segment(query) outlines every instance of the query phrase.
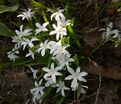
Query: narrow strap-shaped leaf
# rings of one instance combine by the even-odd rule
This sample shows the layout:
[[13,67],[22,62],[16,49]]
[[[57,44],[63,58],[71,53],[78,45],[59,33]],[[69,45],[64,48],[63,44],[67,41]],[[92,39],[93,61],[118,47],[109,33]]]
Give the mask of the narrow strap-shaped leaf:
[[0,14],[4,13],[5,12],[12,12],[16,11],[19,7],[19,5],[17,4],[13,6],[10,6],[0,5]]
[[10,37],[14,34],[13,33],[5,24],[0,21],[0,36]]

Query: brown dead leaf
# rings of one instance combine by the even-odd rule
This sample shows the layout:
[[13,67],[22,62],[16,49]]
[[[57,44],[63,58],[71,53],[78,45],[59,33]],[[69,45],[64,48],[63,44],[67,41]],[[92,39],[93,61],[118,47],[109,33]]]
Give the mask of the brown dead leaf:
[[[101,93],[98,98],[97,103],[98,104],[121,104],[121,101],[119,97],[116,93],[117,92],[115,92],[111,89],[107,89],[109,90],[105,90],[102,92]],[[94,104],[95,104],[95,100],[94,102],[91,103]]]
[[111,0],[111,2],[119,2],[121,0]]
[[115,18],[114,23],[114,24],[116,27],[117,28],[121,31],[121,13],[119,13],[119,17]]
[[87,68],[86,66],[86,71],[89,73],[93,74],[100,75],[110,78],[121,80],[121,70],[120,66],[110,64],[109,62],[105,68],[104,67],[100,65],[96,62],[89,58],[89,62]]
[[86,42],[84,43],[90,47],[96,47],[99,43],[101,40],[101,33],[97,30],[95,31],[93,31],[84,35],[83,37],[83,41]]

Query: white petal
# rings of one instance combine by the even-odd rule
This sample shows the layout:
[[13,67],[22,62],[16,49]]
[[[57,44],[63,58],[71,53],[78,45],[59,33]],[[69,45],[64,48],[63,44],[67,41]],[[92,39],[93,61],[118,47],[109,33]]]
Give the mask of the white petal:
[[51,69],[54,69],[54,63],[51,64]]
[[38,23],[34,24],[36,25],[36,27],[40,28],[42,26]]
[[27,45],[29,45],[29,47],[34,47],[33,43],[31,42]]
[[113,27],[113,23],[111,21],[109,24],[109,28],[112,29]]
[[45,54],[45,49],[42,49],[41,54],[43,57]]
[[63,88],[61,91],[62,96],[65,96],[65,93]]
[[45,67],[41,69],[46,72],[50,72],[50,69],[49,69]]
[[43,26],[44,28],[50,23],[48,22],[46,23],[44,23]]
[[39,85],[41,85],[43,80],[42,78],[39,82]]
[[69,67],[68,66],[68,71],[73,75],[75,73],[73,69]]
[[70,80],[74,78],[72,77],[74,76],[70,75],[69,76],[64,79],[66,80]]
[[52,76],[53,83],[56,83],[56,77],[57,76],[53,75]]
[[51,35],[58,33],[54,30],[55,31],[52,31],[48,34]]
[[78,77],[79,81],[86,82],[88,81],[86,79],[82,77]]
[[59,35],[61,34],[57,33],[56,35],[56,39],[58,42],[59,39]]
[[80,73],[80,67],[78,67],[76,71],[76,73]]
[[34,82],[36,83],[34,83],[37,88],[38,86],[38,85],[36,81]]
[[86,72],[82,72],[78,75],[81,76],[85,76],[89,73]]
[[71,82],[71,87],[75,87],[74,88],[78,86],[78,84],[77,79],[73,79],[72,84]]

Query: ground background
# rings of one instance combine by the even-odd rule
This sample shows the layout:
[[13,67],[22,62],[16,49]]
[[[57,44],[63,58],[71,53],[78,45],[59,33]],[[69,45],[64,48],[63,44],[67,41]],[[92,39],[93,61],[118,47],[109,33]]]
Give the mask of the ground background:
[[[101,34],[98,30],[97,28],[99,28],[105,24],[106,22],[113,21],[116,28],[120,29],[121,31],[121,13],[117,12],[117,8],[113,7],[114,8],[96,8],[96,3],[103,5],[103,3],[105,3],[120,2],[117,0],[108,0],[110,1],[102,0],[82,0],[84,3],[85,1],[84,5],[81,4],[81,0],[77,0],[76,2],[73,0],[68,1],[69,3],[72,7],[70,18],[74,16],[76,21],[76,23],[75,30],[78,35],[80,39],[80,42],[83,46],[84,52],[84,56],[86,56],[86,62],[84,62],[84,63],[89,74],[87,78],[89,88],[86,95],[82,96],[81,96],[79,100],[75,100],[73,97],[69,99],[68,98],[67,104],[121,104],[121,50],[121,46],[118,46],[118,47],[114,49],[112,43],[109,42],[108,44],[104,46],[99,49],[93,54],[90,56],[88,56],[91,51],[92,50],[97,47],[101,39]],[[14,67],[7,64],[8,67],[6,67],[0,68],[0,104],[32,104],[30,90],[33,86],[33,81],[31,72],[25,67],[21,65],[22,66],[14,66]],[[0,61],[1,65],[8,61],[6,52],[8,51],[10,47],[12,47],[11,39],[1,36],[0,39]],[[0,20],[5,23],[8,27],[14,30],[15,25],[11,23],[13,22],[12,21],[16,22],[18,20],[16,19],[17,11],[21,11],[20,10],[19,8],[16,12],[10,13],[9,12],[0,14]],[[63,0],[57,0],[48,1],[39,0],[37,1],[41,1],[46,5],[50,4],[48,3],[53,3],[57,6],[63,4]],[[22,0],[24,1],[19,1],[20,5],[20,8],[26,8],[24,7],[30,5],[29,0]],[[5,5],[9,2],[12,4],[10,5],[14,4],[14,0],[10,2],[9,0],[3,0]],[[101,83],[99,80],[100,76],[101,78]],[[96,63],[97,67],[94,67]],[[76,4],[76,9],[75,7]]]

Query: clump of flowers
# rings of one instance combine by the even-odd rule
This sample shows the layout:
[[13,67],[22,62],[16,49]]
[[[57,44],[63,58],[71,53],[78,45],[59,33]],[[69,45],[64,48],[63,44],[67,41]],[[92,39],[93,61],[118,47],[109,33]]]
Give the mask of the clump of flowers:
[[100,31],[104,31],[102,33],[102,39],[104,40],[108,40],[106,41],[110,40],[114,42],[115,43],[115,47],[117,47],[121,42],[121,35],[119,30],[117,29],[113,29],[113,22],[111,22],[107,25],[106,29],[104,28],[100,29]]
[[[20,30],[15,30],[16,35],[12,37],[12,42],[15,43],[13,50],[7,53],[9,58],[14,61],[21,56],[18,55],[21,53],[21,50],[24,51],[25,55],[24,57],[34,61],[43,59],[40,63],[41,67],[37,71],[38,67],[35,67],[35,68],[30,65],[29,67],[32,73],[33,73],[33,77],[35,81],[35,86],[31,91],[31,92],[33,96],[33,102],[36,104],[37,101],[42,102],[43,95],[44,95],[48,88],[52,87],[52,88],[56,90],[55,93],[60,93],[60,95],[65,96],[67,91],[75,91],[79,88],[81,93],[85,93],[88,87],[82,84],[84,83],[81,82],[86,82],[86,79],[84,78],[87,74],[87,73],[81,70],[81,67],[74,64],[74,54],[69,53],[69,48],[71,48],[69,40],[70,34],[69,36],[68,26],[72,26],[71,20],[67,19],[64,15],[64,9],[57,9],[57,11],[51,14],[50,19],[44,23],[38,21],[40,21],[41,20],[36,20],[34,14],[34,12],[29,8],[30,9],[26,10],[17,16],[17,17],[21,17],[23,21],[28,20],[28,25],[30,21],[33,22],[32,19],[35,19],[33,25],[31,26],[29,25],[25,26],[23,23],[20,27]],[[45,58],[46,62],[44,64],[44,60]],[[81,87],[79,87],[79,84],[81,84]]]

